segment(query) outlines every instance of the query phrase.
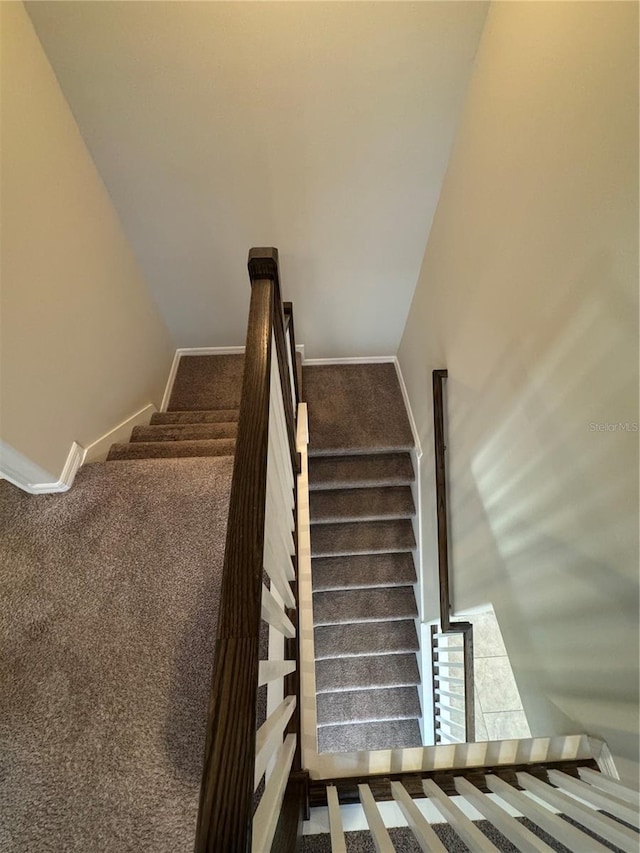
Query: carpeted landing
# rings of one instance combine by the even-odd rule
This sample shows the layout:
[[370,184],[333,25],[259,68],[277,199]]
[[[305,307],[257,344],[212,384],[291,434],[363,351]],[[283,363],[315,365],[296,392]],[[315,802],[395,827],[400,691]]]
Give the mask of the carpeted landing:
[[413,588],[416,578],[413,554],[416,544],[411,520],[415,513],[411,485],[415,477],[410,455],[413,440],[394,364],[315,365],[302,368],[309,416],[309,474],[318,733],[318,748],[322,753],[420,746],[418,646],[415,622],[417,611]]
[[[209,689],[213,658],[233,458],[231,437],[175,439],[175,430],[184,424],[193,437],[193,424],[235,424],[243,357],[182,358],[169,413],[154,416],[154,427],[136,429],[130,446],[153,447],[147,458],[128,458],[123,449],[112,451],[109,462],[83,466],[69,493],[33,497],[0,480],[0,825],[0,850],[12,853],[79,851],[189,853],[193,850]],[[199,458],[169,458],[156,448],[186,444],[189,450],[174,455]],[[265,719],[266,692],[261,687],[257,723]],[[209,442],[227,442],[212,455]],[[261,657],[266,657],[266,634],[263,630]],[[162,438],[148,429],[167,428]]]

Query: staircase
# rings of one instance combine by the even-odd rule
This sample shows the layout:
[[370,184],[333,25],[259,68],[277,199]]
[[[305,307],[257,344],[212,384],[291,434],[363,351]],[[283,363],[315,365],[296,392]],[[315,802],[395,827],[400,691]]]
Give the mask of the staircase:
[[308,365],[304,369],[304,387],[309,410],[309,476],[318,740],[319,752],[338,752],[418,746],[422,744],[419,723],[421,708],[417,687],[420,679],[416,656],[419,647],[414,620],[418,615],[413,587],[417,579],[412,552],[416,545],[411,518],[416,514],[410,486],[415,478],[410,455],[414,443],[393,364]]
[[167,411],[153,414],[149,426],[134,427],[129,443],[115,444],[111,447],[107,461],[119,461],[137,459],[232,456],[234,452],[240,401],[244,360],[243,355],[218,355],[214,356],[188,356],[180,360]]

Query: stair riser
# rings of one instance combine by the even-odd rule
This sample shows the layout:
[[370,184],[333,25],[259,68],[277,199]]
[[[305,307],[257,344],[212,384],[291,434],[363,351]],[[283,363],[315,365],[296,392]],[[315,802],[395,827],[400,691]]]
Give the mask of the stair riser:
[[311,491],[345,488],[361,488],[410,485],[414,479],[413,467],[409,454],[384,454],[335,457],[316,457],[309,460],[309,482]]
[[228,438],[235,439],[237,431],[237,423],[224,423],[222,424],[189,424],[144,426],[135,427],[132,432],[130,442],[156,442],[223,439]]
[[327,726],[318,728],[318,747],[320,752],[346,752],[383,749],[388,749],[391,743],[396,748],[414,747],[421,744],[420,728],[417,720],[400,720],[394,721]]
[[419,682],[419,673],[415,655],[395,655],[391,656],[374,656],[367,658],[341,658],[316,661],[316,693],[324,693],[342,691],[349,691],[416,686]]
[[232,456],[235,448],[235,442],[231,440],[221,440],[205,442],[161,442],[145,443],[141,442],[122,445],[113,445],[108,454],[107,462],[115,462],[124,460],[143,459],[154,459],[204,457]]
[[403,654],[418,652],[419,646],[414,620],[389,623],[385,631],[381,632],[379,623],[352,623],[347,625],[319,626],[314,631],[315,654],[317,660],[334,658],[343,655],[350,657],[365,657],[374,655]]
[[412,555],[407,553],[354,555],[340,558],[317,558],[312,561],[312,575],[314,592],[383,587],[384,588],[416,584],[416,573]]
[[314,525],[311,532],[311,547],[312,557],[339,556],[354,554],[375,554],[412,551],[416,545],[412,525],[409,520],[401,520],[336,524]]
[[208,411],[160,412],[152,414],[150,425],[195,424],[212,423],[237,423],[239,414],[239,410],[212,410]]
[[416,688],[410,688],[394,688],[386,690],[347,691],[319,694],[317,701],[317,726],[321,726],[352,723],[379,722],[406,719],[417,719],[422,712]]
[[346,489],[315,492],[310,495],[310,517],[312,525],[331,523],[363,522],[393,519],[407,519],[416,515],[411,490],[408,486],[365,489]]

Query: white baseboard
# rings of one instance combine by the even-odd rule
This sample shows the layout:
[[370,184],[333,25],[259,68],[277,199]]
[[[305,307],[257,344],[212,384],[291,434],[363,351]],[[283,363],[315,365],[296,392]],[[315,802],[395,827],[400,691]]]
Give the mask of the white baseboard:
[[620,779],[620,775],[617,768],[612,754],[607,744],[599,738],[589,737],[588,739],[593,752],[593,756],[601,772],[610,776],[616,779]]
[[233,355],[244,354],[245,350],[245,346],[235,346],[231,347],[211,347],[189,348],[178,348],[175,352],[172,364],[160,407],[160,412],[166,412],[171,395],[177,372],[180,359],[184,356],[223,355]]
[[391,354],[386,356],[347,357],[341,358],[318,358],[304,359],[304,364],[309,366],[318,365],[364,364],[369,363],[394,363],[397,358]]
[[73,442],[59,478],[55,480],[54,475],[34,463],[18,451],[5,443],[0,443],[0,478],[5,479],[22,490],[34,495],[41,494],[65,492],[70,488],[77,472],[83,462],[85,451],[77,442]]
[[152,415],[157,411],[155,405],[149,403],[129,417],[118,424],[112,429],[86,447],[82,464],[104,461],[112,444],[120,442],[127,442],[134,427],[140,425],[148,425]]
[[411,406],[409,396],[398,359],[394,357],[394,362],[400,386],[409,420],[413,436],[418,459],[422,458],[422,449],[419,434]]
[[79,469],[85,463],[100,461],[105,459],[111,444],[120,441],[128,441],[132,428],[137,425],[148,424],[152,414],[156,411],[155,405],[149,403],[85,448],[74,441],[58,479],[52,473],[45,470],[4,442],[0,442],[0,479],[5,479],[29,494],[47,494],[65,492],[70,488]]

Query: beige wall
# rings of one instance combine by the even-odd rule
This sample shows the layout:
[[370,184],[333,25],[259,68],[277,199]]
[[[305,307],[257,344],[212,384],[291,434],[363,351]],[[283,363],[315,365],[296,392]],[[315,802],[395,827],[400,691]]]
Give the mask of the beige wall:
[[137,265],[110,200],[22,4],[1,2],[2,52],[1,320],[0,437],[6,443],[58,479],[73,440],[86,447],[148,402],[159,403],[170,365],[172,343]]
[[308,357],[385,355],[396,352],[407,316],[488,4],[472,2],[167,2],[33,2],[26,6],[178,347],[243,345],[250,299],[245,260],[250,246],[278,245],[282,267],[283,295],[294,302],[296,334]]
[[[495,606],[534,736],[580,730],[605,738],[627,772],[638,747],[638,434],[594,425],[638,422],[638,8],[635,3],[497,3],[491,7],[401,346],[399,357],[425,450],[423,471],[425,558],[431,567],[435,558],[432,456],[431,369],[447,366],[454,603],[459,610],[491,601]],[[427,610],[435,615],[436,597],[427,589]]]

